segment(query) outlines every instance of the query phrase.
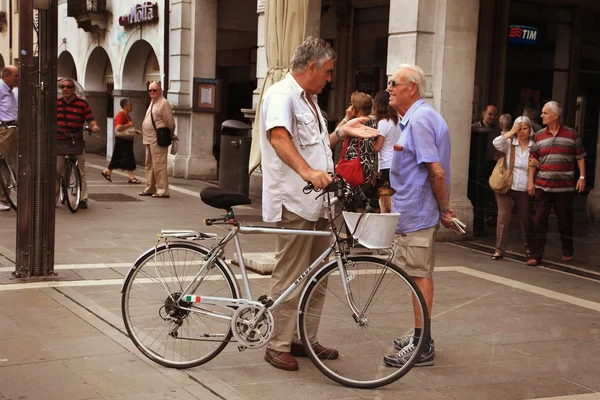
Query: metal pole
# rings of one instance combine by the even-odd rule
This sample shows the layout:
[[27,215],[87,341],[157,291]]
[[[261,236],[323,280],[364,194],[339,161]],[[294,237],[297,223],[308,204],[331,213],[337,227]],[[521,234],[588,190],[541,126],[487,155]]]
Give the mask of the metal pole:
[[[19,49],[20,71],[19,96],[18,197],[16,263],[14,275],[18,277],[45,276],[53,274],[54,262],[55,184],[56,157],[54,155],[56,118],[56,64],[57,42],[57,10],[58,0],[45,1],[23,0],[20,2],[19,25]],[[34,2],[39,8],[36,15],[38,22],[38,58],[34,53],[33,43],[34,25]]]

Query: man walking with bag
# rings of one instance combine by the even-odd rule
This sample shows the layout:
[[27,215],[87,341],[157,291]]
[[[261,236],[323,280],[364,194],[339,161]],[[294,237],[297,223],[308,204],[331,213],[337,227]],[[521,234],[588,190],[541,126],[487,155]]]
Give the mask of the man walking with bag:
[[[146,189],[138,195],[143,196],[151,196],[154,198],[170,198],[167,176],[167,163],[168,145],[171,143],[161,142],[157,136],[165,134],[172,135],[175,129],[175,123],[172,112],[171,106],[167,100],[162,94],[162,90],[160,86],[157,82],[151,82],[148,89],[149,94],[151,99],[151,103],[147,111],[142,125],[143,143],[146,149],[145,163],[146,183]],[[170,131],[167,134],[165,127]]]

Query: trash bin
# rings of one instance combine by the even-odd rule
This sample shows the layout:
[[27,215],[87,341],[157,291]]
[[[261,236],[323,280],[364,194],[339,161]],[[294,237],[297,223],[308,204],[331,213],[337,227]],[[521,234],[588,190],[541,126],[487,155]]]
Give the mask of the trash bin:
[[235,120],[225,120],[221,126],[221,131],[219,175],[219,187],[225,190],[239,192],[249,196],[249,176],[248,171],[251,143],[252,138],[250,134],[251,130],[251,126],[245,123]]

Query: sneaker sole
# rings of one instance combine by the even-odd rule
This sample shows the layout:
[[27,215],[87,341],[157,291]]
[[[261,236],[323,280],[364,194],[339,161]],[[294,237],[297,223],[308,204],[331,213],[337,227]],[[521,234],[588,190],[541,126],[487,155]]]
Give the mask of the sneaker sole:
[[[388,357],[384,357],[383,362],[387,365],[391,367],[400,368],[404,366],[406,364],[397,362],[386,358]],[[413,366],[416,367],[420,367],[433,366],[434,364],[434,359],[430,360],[415,363]]]

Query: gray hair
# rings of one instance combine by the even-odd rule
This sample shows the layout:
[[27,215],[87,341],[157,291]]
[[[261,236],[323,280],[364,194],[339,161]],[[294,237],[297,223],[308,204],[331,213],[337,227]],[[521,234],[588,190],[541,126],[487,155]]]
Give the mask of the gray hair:
[[505,130],[509,130],[512,122],[512,117],[510,114],[506,113],[504,114],[503,114],[499,117],[499,121],[500,129]]
[[559,120],[561,119],[562,115],[562,108],[558,102],[554,101],[550,101],[546,103],[545,106],[548,106],[554,113],[558,114]]
[[121,108],[123,108],[128,105],[132,105],[133,103],[132,99],[130,98],[124,98],[120,100],[120,104]]
[[425,76],[424,75],[424,71],[419,67],[415,65],[411,64],[404,64],[404,63],[399,66],[398,70],[404,69],[408,70],[407,78],[407,82],[412,83],[416,83],[418,88],[420,98],[423,98],[425,94],[426,84]]
[[528,117],[524,116],[519,116],[521,117],[516,118],[513,126],[515,126],[520,123],[524,123],[528,125],[530,129],[530,139],[532,139],[535,135],[536,133],[532,125],[531,121]]
[[335,60],[337,56],[335,51],[328,42],[320,38],[309,36],[297,47],[290,64],[290,67],[293,72],[301,72],[305,70],[311,62],[315,62],[318,68],[320,68],[327,62],[332,59]]
[[74,87],[75,85],[75,81],[71,78],[64,78],[60,80],[59,85],[61,85],[65,82],[70,82]]

